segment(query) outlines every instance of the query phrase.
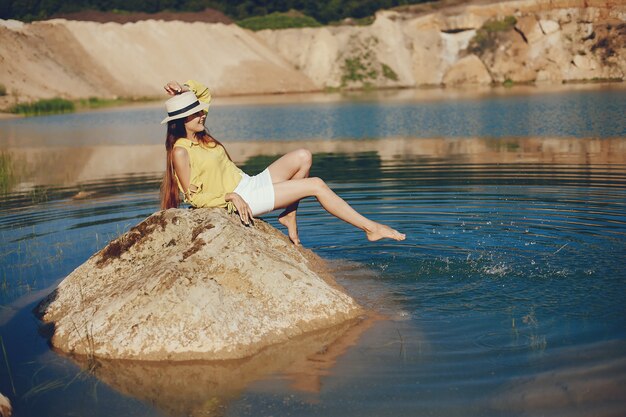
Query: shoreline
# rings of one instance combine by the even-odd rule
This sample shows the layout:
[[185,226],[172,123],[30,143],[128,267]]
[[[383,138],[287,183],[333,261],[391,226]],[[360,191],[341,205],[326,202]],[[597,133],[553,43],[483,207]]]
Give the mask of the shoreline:
[[[365,101],[374,100],[387,100],[393,102],[427,102],[458,99],[463,100],[492,96],[549,94],[573,91],[581,91],[611,89],[619,89],[626,90],[626,82],[622,81],[583,81],[575,83],[547,84],[549,83],[517,84],[511,86],[495,85],[484,86],[470,85],[453,87],[437,86],[427,86],[411,88],[391,88],[357,89],[334,91],[286,92],[279,93],[218,95],[213,97],[212,106],[280,105],[285,104],[320,103],[328,103],[361,100]],[[168,96],[163,96],[135,102],[127,102],[94,108],[86,108],[67,113],[54,113],[39,115],[43,116],[110,111],[128,108],[153,108],[162,107]],[[36,117],[0,111],[0,120],[9,120]]]

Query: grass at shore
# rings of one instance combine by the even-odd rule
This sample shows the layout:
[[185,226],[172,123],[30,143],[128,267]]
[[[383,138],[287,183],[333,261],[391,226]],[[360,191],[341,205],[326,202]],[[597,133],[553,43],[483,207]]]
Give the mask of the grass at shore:
[[119,106],[127,104],[152,101],[152,99],[146,97],[138,98],[121,98],[109,99],[103,98],[91,97],[87,99],[69,100],[61,98],[41,99],[37,101],[28,103],[19,103],[12,106],[5,110],[6,112],[26,116],[33,116],[57,114],[70,113],[77,111],[96,109]]
[[81,99],[76,102],[77,104],[78,110],[87,109],[95,109],[118,106],[127,104],[143,102],[152,101],[152,99],[146,97],[140,98],[124,98],[106,99],[94,97],[91,97],[87,99]]
[[59,98],[54,98],[50,99],[43,99],[30,103],[23,103],[17,104],[9,108],[9,112],[22,115],[29,116],[43,115],[50,114],[67,113],[75,111],[75,104],[71,101]]

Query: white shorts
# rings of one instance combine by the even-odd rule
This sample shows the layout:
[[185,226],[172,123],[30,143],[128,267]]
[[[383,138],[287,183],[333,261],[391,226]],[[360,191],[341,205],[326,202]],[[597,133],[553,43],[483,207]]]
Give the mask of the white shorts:
[[259,174],[254,176],[250,176],[242,172],[242,179],[234,191],[242,197],[250,207],[254,216],[256,216],[270,212],[274,209],[274,189],[270,173],[268,168],[267,168]]

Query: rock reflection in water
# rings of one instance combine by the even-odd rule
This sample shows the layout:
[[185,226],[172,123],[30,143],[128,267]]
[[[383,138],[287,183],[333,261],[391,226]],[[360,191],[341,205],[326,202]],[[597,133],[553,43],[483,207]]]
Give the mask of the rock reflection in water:
[[[308,148],[314,155],[314,169],[319,168],[316,164],[329,156],[334,156],[333,163],[339,163],[337,157],[369,156],[358,163],[369,162],[368,166],[358,166],[365,171],[380,169],[380,164],[397,164],[418,159],[420,164],[438,163],[442,161],[467,164],[523,163],[592,165],[603,164],[626,164],[626,138],[601,139],[585,138],[514,138],[504,139],[470,138],[454,139],[440,138],[386,138],[375,140],[352,140],[266,141],[224,142],[234,161],[241,166],[255,159],[269,163],[288,151],[303,147]],[[141,175],[150,176],[156,185],[164,169],[164,150],[162,145],[130,145],[126,146],[104,146],[69,148],[58,147],[20,148],[10,148],[2,151],[3,171],[11,176],[2,179],[9,193],[23,192],[33,187],[49,185],[69,187],[105,180],[121,179]],[[118,191],[124,180],[114,185]],[[326,169],[317,172],[325,173]]]
[[[375,316],[364,318],[300,337],[283,344],[272,346],[252,357],[241,360],[229,361],[172,363],[98,360],[93,372],[96,377],[120,392],[151,404],[170,416],[218,416],[223,414],[229,402],[235,399],[251,382],[279,372],[290,380],[293,390],[309,392],[319,392],[322,385],[321,377],[330,373],[337,360],[352,346],[356,344],[362,334],[379,319]],[[93,363],[84,358],[73,358],[85,369],[93,368]]]

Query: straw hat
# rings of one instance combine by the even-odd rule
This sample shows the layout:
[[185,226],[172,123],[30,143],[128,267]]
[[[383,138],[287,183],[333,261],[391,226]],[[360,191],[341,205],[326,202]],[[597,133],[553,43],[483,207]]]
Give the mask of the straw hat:
[[160,124],[164,124],[172,120],[183,118],[202,110],[208,109],[209,103],[200,102],[192,91],[188,91],[177,95],[169,99],[165,103],[165,105],[168,116]]

